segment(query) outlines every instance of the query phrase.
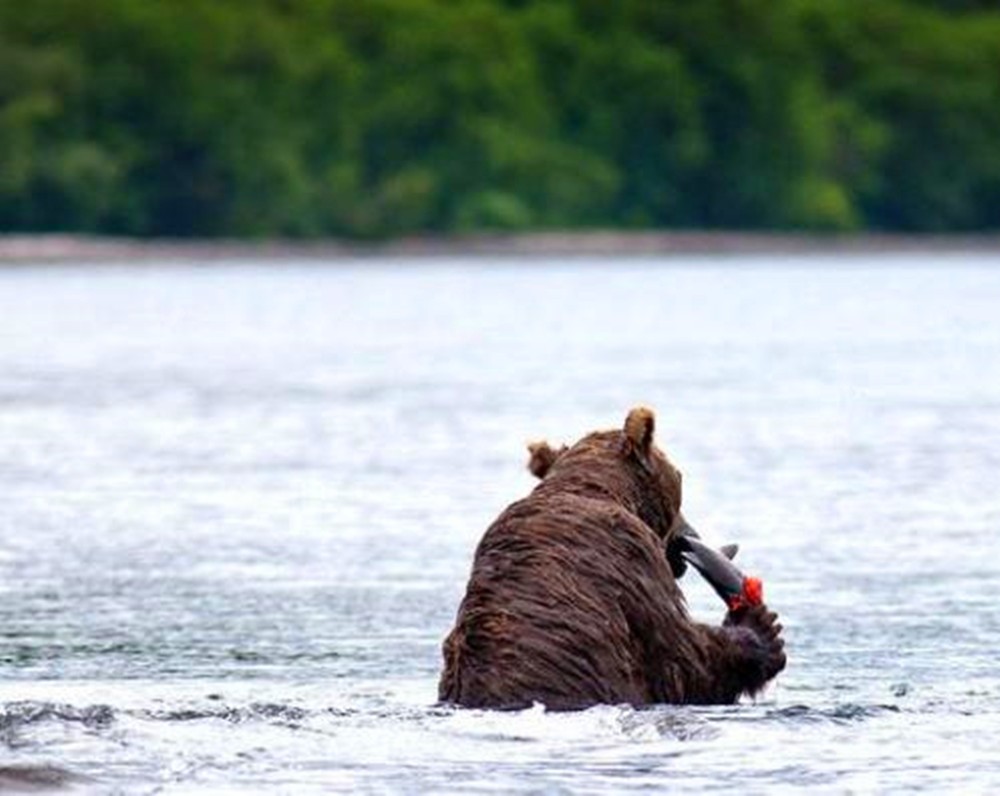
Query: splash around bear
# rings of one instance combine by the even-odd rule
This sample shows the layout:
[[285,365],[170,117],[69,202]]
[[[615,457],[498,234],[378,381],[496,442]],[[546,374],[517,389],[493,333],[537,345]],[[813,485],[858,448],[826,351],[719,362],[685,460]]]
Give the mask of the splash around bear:
[[628,413],[623,429],[591,433],[571,447],[555,449],[543,442],[530,445],[529,469],[541,481],[527,497],[510,505],[487,530],[477,549],[467,590],[453,629],[443,644],[444,667],[439,686],[439,699],[466,707],[516,709],[538,702],[554,710],[578,709],[601,703],[679,703],[702,704],[732,703],[744,694],[753,695],[784,668],[786,662],[777,616],[762,605],[730,611],[721,626],[700,625],[690,617],[676,580],[684,571],[679,542],[690,529],[681,513],[681,475],[653,442],[655,419],[652,411],[641,406]]

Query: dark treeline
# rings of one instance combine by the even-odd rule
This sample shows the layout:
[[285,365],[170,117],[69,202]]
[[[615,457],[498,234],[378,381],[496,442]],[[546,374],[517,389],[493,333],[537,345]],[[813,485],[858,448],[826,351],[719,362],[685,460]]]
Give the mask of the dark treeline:
[[414,232],[597,227],[968,230],[1000,227],[1000,13],[993,2],[907,0],[121,0],[0,1],[0,230],[88,231],[130,235],[383,236]]

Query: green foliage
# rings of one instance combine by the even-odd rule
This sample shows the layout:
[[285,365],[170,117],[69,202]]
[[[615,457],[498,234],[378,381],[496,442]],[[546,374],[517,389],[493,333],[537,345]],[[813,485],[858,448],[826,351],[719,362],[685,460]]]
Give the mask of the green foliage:
[[74,230],[138,235],[343,236],[373,238],[420,232],[592,227],[969,230],[1000,226],[1000,11],[985,1],[890,0],[871,5],[844,0],[546,0],[42,0],[0,4],[0,230]]

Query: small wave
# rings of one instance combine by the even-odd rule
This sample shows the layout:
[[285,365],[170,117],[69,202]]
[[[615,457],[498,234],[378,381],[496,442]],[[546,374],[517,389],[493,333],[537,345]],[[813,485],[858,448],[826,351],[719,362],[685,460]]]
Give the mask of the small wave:
[[889,713],[896,713],[900,710],[898,706],[885,704],[863,705],[855,703],[842,703],[830,707],[818,708],[800,704],[777,708],[770,710],[765,714],[767,718],[793,722],[814,723],[836,723],[840,724],[874,718]]
[[267,702],[257,702],[242,706],[233,706],[218,702],[205,707],[189,706],[161,709],[116,709],[102,704],[79,707],[67,704],[35,701],[8,702],[0,706],[0,742],[9,746],[16,745],[18,733],[23,729],[46,722],[77,724],[91,730],[105,729],[123,716],[149,721],[184,722],[219,720],[234,724],[240,724],[258,721],[280,726],[297,728],[314,713],[296,705]]
[[[703,716],[685,707],[671,706],[634,707],[626,705],[598,705],[582,711],[548,711],[539,703],[531,707],[517,711],[472,710],[449,708],[434,715],[449,717],[450,731],[457,735],[482,741],[533,742],[567,742],[575,739],[580,743],[627,741],[641,744],[653,742],[710,740],[720,735],[720,729],[714,726]],[[423,717],[433,715],[424,710]]]
[[682,708],[660,706],[640,709],[624,708],[618,718],[618,723],[624,736],[632,740],[651,740],[666,738],[682,741],[712,740],[720,734],[719,729],[694,712]]
[[221,720],[236,724],[261,720],[294,726],[306,719],[310,713],[300,706],[261,702],[241,707],[221,705],[203,708],[183,708],[163,710],[148,710],[136,711],[134,715],[142,718],[160,721],[173,721],[184,722],[206,720]]
[[68,704],[28,701],[6,703],[0,707],[0,737],[6,736],[22,727],[48,721],[55,721],[79,723],[89,728],[102,728],[110,725],[115,719],[115,711],[109,705],[93,705],[80,708]]
[[0,765],[0,791],[29,792],[58,788],[89,781],[85,778],[65,769],[50,765]]
[[225,653],[230,659],[242,663],[250,663],[272,665],[285,665],[295,663],[315,663],[319,664],[342,659],[342,654],[335,651],[300,651],[288,650],[270,651],[236,648],[232,648]]

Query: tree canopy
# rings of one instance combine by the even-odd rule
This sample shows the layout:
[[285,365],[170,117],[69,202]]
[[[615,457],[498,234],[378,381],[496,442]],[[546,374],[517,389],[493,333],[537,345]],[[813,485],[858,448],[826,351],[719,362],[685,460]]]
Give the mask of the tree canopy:
[[97,232],[143,236],[386,236],[422,232],[590,228],[685,228],[961,231],[1000,227],[1000,12],[993,3],[964,0],[768,0],[41,0],[0,4],[0,230]]

